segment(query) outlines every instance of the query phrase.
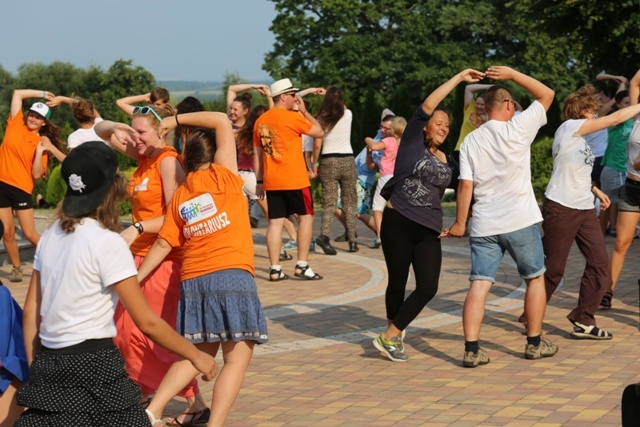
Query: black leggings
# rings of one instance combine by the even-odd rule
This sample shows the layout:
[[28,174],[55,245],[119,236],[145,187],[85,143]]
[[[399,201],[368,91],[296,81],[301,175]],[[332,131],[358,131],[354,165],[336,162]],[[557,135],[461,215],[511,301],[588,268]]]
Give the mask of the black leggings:
[[[382,247],[388,272],[388,283],[385,296],[387,319],[391,320],[398,329],[403,330],[417,317],[425,306],[437,293],[442,260],[441,242],[436,231],[432,230],[404,217],[392,208],[387,207],[384,210],[381,228],[381,235]],[[410,265],[413,265],[416,287],[414,291],[404,300]]]

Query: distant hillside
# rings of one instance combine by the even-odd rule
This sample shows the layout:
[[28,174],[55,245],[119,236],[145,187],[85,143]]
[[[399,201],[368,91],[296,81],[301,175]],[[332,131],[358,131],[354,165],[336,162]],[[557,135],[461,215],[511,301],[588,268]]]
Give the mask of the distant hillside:
[[203,101],[210,101],[224,94],[222,93],[223,82],[209,82],[187,81],[159,81],[157,85],[164,87],[170,91],[173,102],[177,102],[188,96],[194,96]]

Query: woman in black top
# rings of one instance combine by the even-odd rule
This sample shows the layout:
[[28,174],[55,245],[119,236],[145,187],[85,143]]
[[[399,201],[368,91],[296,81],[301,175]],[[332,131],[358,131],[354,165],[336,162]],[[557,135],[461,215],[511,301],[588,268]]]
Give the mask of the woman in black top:
[[[381,241],[389,276],[385,299],[388,323],[388,329],[373,341],[374,346],[392,361],[403,362],[408,360],[403,344],[404,331],[437,292],[442,257],[439,236],[442,230],[442,216],[441,199],[453,176],[452,167],[446,156],[439,148],[449,133],[449,114],[437,106],[461,82],[478,82],[484,74],[469,68],[457,74],[430,94],[410,119],[401,140],[395,166],[393,178],[386,184],[381,193],[388,202],[384,211],[381,230]],[[405,300],[405,289],[411,264],[414,269],[416,288]]]

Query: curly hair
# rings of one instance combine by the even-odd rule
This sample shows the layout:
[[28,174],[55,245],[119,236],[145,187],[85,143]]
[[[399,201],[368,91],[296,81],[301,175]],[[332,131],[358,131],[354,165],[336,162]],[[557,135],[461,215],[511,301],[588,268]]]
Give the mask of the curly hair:
[[569,95],[565,100],[563,106],[563,120],[572,120],[583,119],[587,113],[597,111],[597,102],[595,95],[597,90],[593,85],[589,84],[580,88],[575,92]]

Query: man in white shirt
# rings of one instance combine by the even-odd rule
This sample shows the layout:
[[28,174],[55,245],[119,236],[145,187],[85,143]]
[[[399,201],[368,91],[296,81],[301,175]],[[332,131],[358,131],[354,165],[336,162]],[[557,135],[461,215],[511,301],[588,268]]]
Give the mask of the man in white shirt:
[[443,236],[463,236],[472,195],[475,199],[470,235],[471,261],[470,288],[464,304],[463,321],[465,344],[463,367],[473,367],[489,363],[489,355],[478,344],[480,329],[484,315],[485,301],[505,251],[512,256],[526,285],[525,305],[527,332],[526,359],[535,359],[553,356],[557,351],[557,345],[540,336],[546,304],[544,277],[544,256],[538,224],[543,220],[531,184],[530,159],[530,147],[540,127],[546,124],[546,112],[554,99],[554,91],[538,81],[508,67],[494,66],[487,70],[487,77],[496,80],[510,80],[526,89],[536,99],[529,108],[514,117],[516,104],[509,89],[500,85],[493,85],[484,96],[489,120],[465,138],[460,150],[460,179],[458,188],[456,221],[451,228],[444,231]]

